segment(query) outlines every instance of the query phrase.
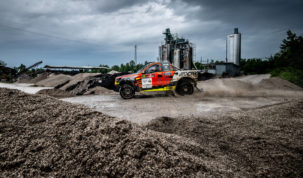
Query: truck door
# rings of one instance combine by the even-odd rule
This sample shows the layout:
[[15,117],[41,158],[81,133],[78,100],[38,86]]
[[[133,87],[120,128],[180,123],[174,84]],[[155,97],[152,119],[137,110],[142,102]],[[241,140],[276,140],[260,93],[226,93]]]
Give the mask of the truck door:
[[174,71],[172,67],[169,63],[166,63],[162,64],[162,85],[166,86],[170,84],[173,77],[175,71]]
[[[142,75],[142,89],[148,89],[157,88],[159,85],[159,78],[158,76],[160,72],[161,74],[161,68],[160,64],[155,64],[146,69]],[[161,75],[160,76],[161,78]]]

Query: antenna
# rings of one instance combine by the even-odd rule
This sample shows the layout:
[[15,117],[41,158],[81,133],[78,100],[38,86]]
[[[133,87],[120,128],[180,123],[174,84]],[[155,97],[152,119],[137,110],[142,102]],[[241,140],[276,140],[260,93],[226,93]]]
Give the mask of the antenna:
[[135,43],[134,50],[135,48],[134,55],[135,63],[137,66],[137,45]]

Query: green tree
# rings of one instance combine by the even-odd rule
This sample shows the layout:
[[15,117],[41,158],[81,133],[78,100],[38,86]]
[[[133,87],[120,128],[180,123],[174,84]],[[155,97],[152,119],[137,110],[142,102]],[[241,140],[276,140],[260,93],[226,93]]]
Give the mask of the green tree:
[[199,62],[195,62],[195,66],[198,67],[196,68],[200,70],[205,69],[204,65],[203,64]]
[[109,72],[108,68],[109,70],[109,66],[107,65],[100,64],[99,67],[106,67],[102,69],[99,69],[99,72],[104,74],[105,73]]
[[17,73],[25,73],[26,71],[26,66],[23,64],[20,65],[20,66],[15,69],[19,72]]
[[280,53],[276,54],[276,58],[277,62],[280,62],[279,67],[286,66],[288,66],[296,68],[303,70],[303,38],[302,36],[298,36],[294,33],[289,30],[288,32],[287,30],[287,38],[283,40],[283,42],[280,47],[281,49]]
[[117,65],[115,65],[111,67],[111,69],[116,71],[120,71],[120,67]]
[[241,59],[240,62],[241,69],[244,73],[248,74],[252,74],[271,73],[272,76],[276,76],[284,79],[303,87],[303,36],[298,36],[294,33],[289,30],[287,33],[287,37],[282,42],[280,47],[280,51],[273,56],[271,56],[267,59],[261,60],[263,59]]

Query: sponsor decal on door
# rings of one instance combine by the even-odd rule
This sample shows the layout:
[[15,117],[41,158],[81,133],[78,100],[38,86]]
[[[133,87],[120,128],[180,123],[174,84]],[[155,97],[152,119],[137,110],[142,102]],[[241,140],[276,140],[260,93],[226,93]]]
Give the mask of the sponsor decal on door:
[[143,78],[142,81],[142,88],[152,88],[152,78]]

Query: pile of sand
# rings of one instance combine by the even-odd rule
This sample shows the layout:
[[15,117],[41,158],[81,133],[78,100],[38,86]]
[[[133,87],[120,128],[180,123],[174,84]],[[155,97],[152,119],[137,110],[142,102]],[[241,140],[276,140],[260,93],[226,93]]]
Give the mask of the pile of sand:
[[116,92],[112,90],[110,90],[106,88],[98,86],[90,89],[84,93],[85,95],[90,94],[100,95],[101,94],[116,94]]
[[51,75],[47,78],[36,83],[36,85],[41,86],[51,86],[55,88],[57,90],[45,90],[40,92],[40,94],[46,94],[52,96],[59,97],[80,95],[93,93],[91,94],[101,94],[101,92],[106,90],[106,94],[107,93],[109,93],[107,89],[103,89],[103,90],[99,87],[95,89],[94,88],[99,85],[102,85],[102,81],[107,84],[109,81],[111,85],[113,85],[114,79],[105,79],[103,74],[97,73],[80,73],[73,76],[63,75],[64,74],[55,75]]
[[37,74],[37,76],[33,78],[29,75],[27,74],[23,74],[20,76],[18,78],[16,82],[19,83],[36,83],[42,80],[44,80],[51,74],[48,72],[42,72],[44,73]]
[[282,78],[272,77],[274,78],[265,79],[261,81],[261,82],[256,85],[257,87],[262,89],[277,90],[302,90],[302,88],[288,81],[281,79]]
[[203,89],[202,95],[205,96],[217,96],[215,97],[222,96],[242,96],[246,95],[255,90],[255,86],[251,83],[232,78],[228,78],[226,79],[212,79],[205,81],[198,82],[197,87]]
[[[303,108],[303,97],[285,103],[262,108],[254,109],[247,111],[239,111],[230,113],[218,114],[211,117],[207,117],[203,116],[197,117],[176,118],[162,117],[151,121],[146,127],[157,131],[172,134],[176,134],[194,140],[202,146],[206,151],[216,155],[213,159],[225,165],[229,165],[229,169],[234,173],[231,177],[302,177],[303,173]],[[221,177],[229,177],[226,174]]]
[[27,74],[22,74],[19,76],[18,77],[16,82],[19,83],[31,83],[29,82],[32,78]]
[[103,74],[97,73],[80,73],[78,74],[73,76],[70,81],[66,84],[64,86],[60,87],[61,90],[65,90],[69,91],[75,88],[76,85],[81,82],[85,80],[86,79],[102,75]]
[[47,72],[43,72],[43,73],[36,75],[38,76],[34,78],[29,81],[29,83],[35,83],[39,82],[48,78],[48,76],[52,73]]
[[238,96],[279,96],[286,95],[302,90],[299,86],[285,80],[278,78],[267,78],[268,75],[264,75],[258,76],[255,75],[251,77],[232,78],[218,79],[212,79],[198,82],[197,87],[203,89],[203,93],[198,94],[204,96],[214,96],[216,97],[229,96],[233,97]]
[[37,92],[37,94],[39,94],[46,95],[58,98],[59,98],[71,97],[76,96],[71,93],[63,90],[57,89],[43,89]]
[[228,167],[213,160],[214,155],[207,152],[197,144],[188,139],[182,137],[145,130],[138,126],[127,121],[117,119],[89,109],[79,105],[73,105],[50,97],[39,95],[30,95],[14,90],[0,88],[0,138],[1,142],[0,147],[0,177],[18,177],[22,176],[29,177],[52,176],[60,177],[65,176],[69,177],[80,176],[99,176],[118,177],[122,176],[131,177],[135,176],[140,177],[166,177],[187,176],[191,177],[212,175],[217,177],[220,174],[228,175],[232,174]]
[[36,85],[40,86],[51,87],[59,88],[61,87],[70,81],[72,77],[68,75],[61,74],[55,75],[56,74],[52,74],[47,77],[47,78],[36,83]]
[[251,75],[241,76],[234,79],[237,79],[248,82],[253,84],[257,84],[261,82],[261,81],[265,79],[269,79],[271,76],[270,74],[254,74],[256,75]]

